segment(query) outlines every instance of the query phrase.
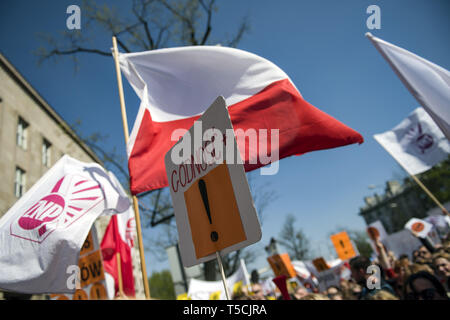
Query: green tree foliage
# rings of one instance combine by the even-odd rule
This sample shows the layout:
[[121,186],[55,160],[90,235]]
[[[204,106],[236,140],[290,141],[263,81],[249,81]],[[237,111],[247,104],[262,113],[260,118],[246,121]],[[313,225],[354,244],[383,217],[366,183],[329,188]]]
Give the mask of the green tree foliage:
[[167,300],[174,300],[176,299],[173,281],[172,280],[171,274],[169,270],[163,270],[160,272],[154,272],[149,279],[149,285],[152,298]]
[[349,230],[351,231],[347,231],[351,240],[352,240],[355,245],[361,256],[369,257],[372,255],[373,251],[371,246],[369,242],[370,240],[366,231],[356,230]]
[[[430,191],[439,201],[442,205],[446,202],[450,201],[450,155],[446,160],[436,165],[431,169],[417,176],[419,179]],[[405,185],[411,187],[418,198],[420,198],[426,209],[427,210],[434,208],[437,206],[434,202],[412,178],[409,177],[405,179]]]

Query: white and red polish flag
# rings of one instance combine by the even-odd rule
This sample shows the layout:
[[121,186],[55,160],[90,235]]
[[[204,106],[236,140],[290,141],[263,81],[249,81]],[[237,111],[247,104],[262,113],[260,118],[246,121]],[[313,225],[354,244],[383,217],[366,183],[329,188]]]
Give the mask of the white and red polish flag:
[[[141,100],[140,108],[131,133],[128,147],[131,192],[136,194],[168,185],[164,162],[164,156],[176,141],[171,141],[171,134],[177,129],[189,129],[213,101],[220,95],[225,98],[232,123],[237,137],[238,146],[247,172],[268,164],[266,160],[261,160],[271,148],[271,130],[278,129],[279,137],[276,160],[272,157],[269,163],[293,155],[298,155],[312,151],[337,147],[355,143],[362,143],[363,139],[360,134],[305,101],[285,72],[271,62],[259,56],[239,49],[217,46],[189,46],[118,55],[121,69]],[[259,136],[259,147],[247,145],[244,140],[238,137],[249,129],[256,130],[258,135],[264,128],[264,140]]]
[[133,273],[132,253],[136,232],[136,227],[134,213],[133,209],[130,207],[127,212],[112,217],[108,225],[101,243],[101,247],[106,278],[107,282],[114,282],[114,291],[113,296],[117,295],[119,291],[119,272],[117,262],[117,253],[120,253],[121,278],[122,278],[123,293],[127,296],[135,297],[135,289]]
[[8,291],[37,294],[44,293],[72,293],[77,289],[73,285],[73,266],[78,266],[79,252],[95,220],[101,215],[108,215],[126,211],[130,205],[130,200],[120,185],[112,174],[108,174],[101,166],[95,163],[85,163],[65,155],[34,184],[5,214],[0,220],[0,289]]

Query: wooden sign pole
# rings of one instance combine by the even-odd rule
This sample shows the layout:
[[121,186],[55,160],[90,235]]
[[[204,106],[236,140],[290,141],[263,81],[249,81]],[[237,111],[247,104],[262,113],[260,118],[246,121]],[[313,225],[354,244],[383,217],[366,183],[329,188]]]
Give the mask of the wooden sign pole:
[[122,278],[121,263],[120,254],[118,251],[116,254],[117,267],[118,273],[118,279],[119,295],[124,295],[123,290],[123,283]]
[[[145,259],[141,227],[139,211],[138,200],[136,196],[132,196],[134,212],[135,212],[135,217],[137,234],[140,256],[142,276],[146,299],[150,299],[150,293],[147,275]],[[129,135],[125,104],[123,90],[121,74],[119,65],[118,54],[118,50],[116,37],[112,37],[113,45],[113,55],[115,63],[116,73],[118,85],[119,95],[123,125],[125,144],[128,145]]]
[[216,255],[220,270],[223,283],[226,296],[227,300],[230,300],[230,296],[228,288],[226,283],[226,279],[224,271],[221,257],[219,252],[217,251],[216,250]]
[[393,156],[392,152],[391,152],[387,149],[383,147],[397,162],[413,179],[423,190],[442,211],[444,215],[449,215],[449,213],[446,209],[439,201],[430,191],[415,175],[409,173],[405,166]]

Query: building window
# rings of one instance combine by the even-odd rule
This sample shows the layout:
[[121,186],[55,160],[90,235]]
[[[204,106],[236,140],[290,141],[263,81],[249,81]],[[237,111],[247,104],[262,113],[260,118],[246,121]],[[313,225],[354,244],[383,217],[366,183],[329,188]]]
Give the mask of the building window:
[[19,198],[24,194],[25,190],[26,176],[26,172],[20,168],[18,167],[16,167],[15,180],[15,195],[18,199]]
[[45,167],[49,167],[50,166],[51,158],[51,145],[52,145],[49,141],[44,138],[43,140],[42,147],[42,163]]
[[18,146],[25,150],[26,150],[27,146],[27,141],[28,129],[27,131],[28,126],[29,126],[27,122],[20,117],[19,118],[17,128],[17,139],[16,141]]

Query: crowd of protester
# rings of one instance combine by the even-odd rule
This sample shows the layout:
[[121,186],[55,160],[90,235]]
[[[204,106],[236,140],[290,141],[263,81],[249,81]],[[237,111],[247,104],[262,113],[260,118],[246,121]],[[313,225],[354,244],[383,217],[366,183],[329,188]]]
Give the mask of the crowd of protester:
[[[291,289],[289,295],[291,300],[449,300],[450,296],[450,234],[438,245],[434,245],[427,239],[420,239],[423,245],[413,252],[410,259],[408,254],[403,254],[398,257],[392,252],[387,250],[380,240],[376,241],[377,258],[372,260],[364,256],[358,256],[350,260],[348,265],[351,271],[350,279],[341,279],[339,286],[331,286],[322,292],[316,287],[312,286],[310,282],[298,286],[293,290]],[[282,294],[274,294],[264,295],[261,284],[255,283],[247,290],[241,290],[233,298],[237,300],[252,300],[283,299]],[[375,275],[367,271],[370,265],[375,265],[380,273]]]

